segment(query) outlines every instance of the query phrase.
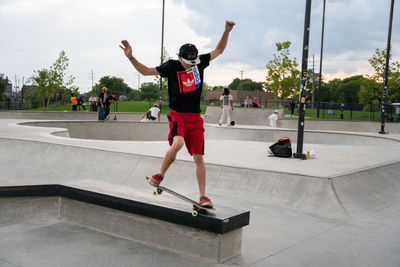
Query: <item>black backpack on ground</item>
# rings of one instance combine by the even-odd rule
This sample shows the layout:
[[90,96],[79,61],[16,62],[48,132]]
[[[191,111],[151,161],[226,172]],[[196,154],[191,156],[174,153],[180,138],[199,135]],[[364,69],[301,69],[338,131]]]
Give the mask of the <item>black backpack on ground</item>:
[[281,157],[289,158],[292,157],[291,139],[289,138],[280,138],[279,141],[270,146],[269,148],[273,154],[274,156]]

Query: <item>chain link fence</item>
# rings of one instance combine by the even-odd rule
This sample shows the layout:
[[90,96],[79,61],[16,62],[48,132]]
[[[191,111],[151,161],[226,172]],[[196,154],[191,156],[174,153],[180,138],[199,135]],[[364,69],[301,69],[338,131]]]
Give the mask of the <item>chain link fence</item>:
[[[305,113],[306,119],[337,120],[364,121],[380,121],[380,113],[381,105],[372,103],[368,104],[350,104],[321,102],[318,113],[318,103],[307,102],[305,105]],[[297,118],[298,114],[298,101],[276,100],[271,101],[265,100],[261,100],[258,108],[279,109],[285,108],[286,119]],[[386,121],[391,122],[400,122],[400,107],[393,105],[388,105],[385,116],[386,116]],[[237,99],[233,101],[234,108],[244,108],[244,103],[245,99]],[[207,101],[203,101],[203,104],[211,106],[220,106],[220,100],[209,100]]]

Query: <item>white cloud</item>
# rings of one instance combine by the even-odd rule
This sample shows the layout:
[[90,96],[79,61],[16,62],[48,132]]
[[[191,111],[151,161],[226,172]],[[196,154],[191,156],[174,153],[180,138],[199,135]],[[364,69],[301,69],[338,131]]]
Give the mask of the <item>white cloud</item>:
[[275,50],[275,43],[290,40],[293,44],[293,42],[298,40],[299,39],[297,35],[296,35],[292,32],[286,32],[283,30],[278,29],[274,28],[268,28],[265,33],[264,36],[263,42],[267,47],[271,47]]
[[[49,67],[55,60],[61,50],[65,50],[70,60],[70,73],[76,77],[76,83],[83,92],[89,90],[91,83],[89,75],[92,68],[97,80],[103,76],[112,75],[121,77],[132,87],[137,88],[137,74],[118,46],[122,39],[128,39],[133,46],[135,56],[143,63],[149,66],[157,66],[160,60],[161,22],[161,0],[69,0],[0,0],[0,34],[2,38],[0,45],[0,73],[4,73],[11,78],[15,74],[26,79],[32,75],[34,70]],[[227,85],[235,78],[240,77],[239,71],[244,70],[247,77],[257,81],[265,81],[265,65],[276,51],[274,44],[280,41],[292,41],[291,54],[300,64],[303,35],[304,11],[304,3],[296,0],[281,1],[263,0],[250,0],[233,4],[228,0],[215,1],[211,0],[170,0],[166,2],[165,17],[165,48],[174,59],[181,44],[188,42],[196,44],[202,54],[208,52],[216,46],[222,32],[225,19],[234,19],[237,23],[230,36],[228,46],[223,55],[214,61],[206,72],[206,81],[213,85]],[[323,75],[348,75],[368,71],[369,65],[367,60],[372,56],[376,48],[385,49],[386,45],[389,4],[373,0],[327,0]],[[314,53],[318,59],[321,21],[322,3],[313,1],[310,42],[310,58]],[[399,16],[394,16],[392,37],[393,49],[393,59],[399,61],[400,51],[399,44]],[[142,82],[153,81],[155,77],[141,77]]]

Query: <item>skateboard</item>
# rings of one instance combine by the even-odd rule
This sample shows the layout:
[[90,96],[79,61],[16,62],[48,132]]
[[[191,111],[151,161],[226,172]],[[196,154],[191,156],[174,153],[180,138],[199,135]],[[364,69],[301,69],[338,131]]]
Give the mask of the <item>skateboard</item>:
[[[160,186],[156,186],[153,192],[153,194],[154,196],[161,195],[164,191],[182,200],[191,204],[192,204],[193,208],[192,215],[194,216],[198,216],[200,212],[205,212],[216,209],[209,207],[204,207],[202,206],[197,202],[172,190],[166,187]],[[146,176],[147,181],[150,178]]]

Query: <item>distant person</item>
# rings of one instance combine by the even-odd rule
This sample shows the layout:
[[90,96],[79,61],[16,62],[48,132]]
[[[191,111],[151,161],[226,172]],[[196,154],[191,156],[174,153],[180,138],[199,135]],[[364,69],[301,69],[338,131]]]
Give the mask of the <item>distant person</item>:
[[251,108],[252,106],[252,100],[249,95],[247,96],[246,97],[246,98],[244,102],[245,109],[246,108]]
[[295,104],[293,99],[292,98],[290,104],[291,116],[295,115],[294,114]]
[[97,107],[96,105],[97,99],[95,95],[93,94],[91,94],[91,96],[88,100],[89,102],[90,112],[95,112],[97,111]]
[[[104,117],[105,119],[109,119],[108,117],[110,113],[110,108],[111,104],[115,104],[118,103],[118,98],[117,100],[116,93],[114,92],[112,92],[112,94],[106,98],[104,112]],[[116,119],[116,116],[113,118]]]
[[147,111],[143,116],[141,120],[142,122],[151,121],[155,121],[158,117],[158,122],[160,122],[160,109],[158,108],[158,104],[154,104],[154,106]]
[[76,98],[72,92],[71,94],[71,98],[70,98],[72,105],[72,109],[73,111],[77,111],[78,102]]
[[79,97],[77,100],[77,106],[81,106],[85,111],[87,111],[85,107],[84,101],[83,101],[82,97]]
[[260,103],[259,102],[258,98],[256,97],[254,97],[252,101],[252,105],[254,108],[258,108]]
[[272,128],[276,128],[277,126],[278,120],[279,122],[278,118],[278,114],[279,114],[278,110],[274,110],[274,113],[270,115],[267,119],[267,126],[271,127]]
[[219,122],[220,127],[226,118],[226,125],[229,126],[231,125],[232,118],[233,104],[233,97],[230,93],[229,89],[228,88],[224,88],[224,91],[220,98],[220,106],[222,110],[222,113]]
[[107,93],[108,89],[107,87],[103,87],[98,99],[98,108],[99,106],[98,115],[98,120],[103,121],[105,120],[105,104],[107,97]]

